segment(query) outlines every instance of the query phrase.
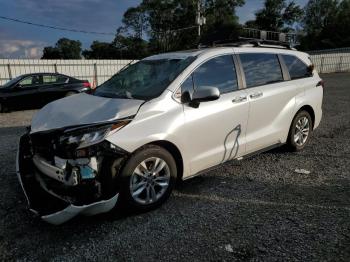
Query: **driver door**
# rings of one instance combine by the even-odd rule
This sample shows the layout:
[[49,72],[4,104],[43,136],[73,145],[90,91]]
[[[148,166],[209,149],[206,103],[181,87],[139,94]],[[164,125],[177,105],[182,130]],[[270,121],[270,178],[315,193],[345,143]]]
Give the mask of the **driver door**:
[[188,91],[192,93],[204,87],[217,87],[220,92],[220,99],[213,101],[200,103],[198,108],[191,107],[189,104],[183,104],[185,120],[185,131],[187,152],[190,158],[191,174],[193,175],[201,171],[224,162],[238,157],[244,154],[246,145],[245,135],[248,117],[249,104],[245,90],[239,89],[238,80],[235,64],[232,55],[225,55],[213,58],[205,62],[194,71],[181,86],[182,92]]
[[16,93],[16,103],[14,103],[15,106],[19,108],[32,108],[37,106],[39,101],[38,100],[38,89],[42,83],[42,79],[40,75],[33,75],[31,76],[25,77],[24,79],[19,82],[15,88],[14,92]]

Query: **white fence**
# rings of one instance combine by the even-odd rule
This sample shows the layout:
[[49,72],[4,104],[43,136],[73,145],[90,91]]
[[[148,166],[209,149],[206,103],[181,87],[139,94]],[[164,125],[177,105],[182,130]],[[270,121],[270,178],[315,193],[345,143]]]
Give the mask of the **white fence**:
[[[134,60],[43,60],[21,59],[0,59],[0,86],[17,76],[28,73],[43,72],[56,72],[68,75],[80,79],[89,81],[94,87],[104,82],[121,69]],[[320,73],[324,73],[343,72],[350,71],[350,48],[342,48],[340,49],[335,49],[309,52],[313,62]]]
[[309,52],[311,57],[311,59],[315,65],[319,73],[324,73],[345,72],[349,72],[350,70],[350,48],[341,48],[337,49],[330,49],[326,50],[314,51]]
[[129,64],[133,60],[44,60],[22,59],[0,59],[0,86],[19,75],[30,73],[45,72],[51,73],[54,72],[65,74],[76,78],[88,81],[95,86],[102,83],[110,78],[110,77]]

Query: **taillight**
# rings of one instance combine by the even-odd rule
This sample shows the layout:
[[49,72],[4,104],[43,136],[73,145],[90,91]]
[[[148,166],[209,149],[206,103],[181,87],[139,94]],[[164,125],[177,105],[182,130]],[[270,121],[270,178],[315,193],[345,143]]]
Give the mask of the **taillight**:
[[317,84],[316,86],[319,87],[317,86],[322,86],[320,87],[324,88],[324,81],[322,80],[320,80]]
[[83,82],[83,86],[89,88],[91,88],[91,86],[89,82]]

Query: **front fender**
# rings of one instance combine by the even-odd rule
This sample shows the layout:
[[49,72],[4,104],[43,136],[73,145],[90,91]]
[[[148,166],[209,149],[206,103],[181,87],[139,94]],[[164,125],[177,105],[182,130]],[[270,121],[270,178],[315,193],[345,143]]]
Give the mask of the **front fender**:
[[181,135],[182,134],[181,130],[184,124],[184,117],[182,105],[172,100],[169,95],[169,100],[165,99],[154,103],[145,103],[140,109],[140,110],[133,120],[126,126],[115,133],[107,137],[106,140],[115,145],[130,153],[147,144],[159,141],[167,141],[175,145],[181,153],[184,163],[184,177],[189,171],[187,168],[188,165],[186,161],[187,158],[185,145]]

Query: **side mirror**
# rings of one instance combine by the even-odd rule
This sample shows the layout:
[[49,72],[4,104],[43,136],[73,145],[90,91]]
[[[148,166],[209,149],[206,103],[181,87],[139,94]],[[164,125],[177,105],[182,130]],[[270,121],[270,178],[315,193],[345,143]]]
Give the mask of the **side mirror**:
[[202,88],[199,90],[194,91],[192,95],[187,91],[183,93],[181,99],[183,103],[187,103],[191,106],[197,108],[201,102],[205,102],[212,101],[219,99],[220,95],[220,92],[218,88],[214,87],[204,87],[206,88]]
[[17,84],[13,87],[16,89],[21,89],[22,87],[22,85],[18,83],[19,84]]

